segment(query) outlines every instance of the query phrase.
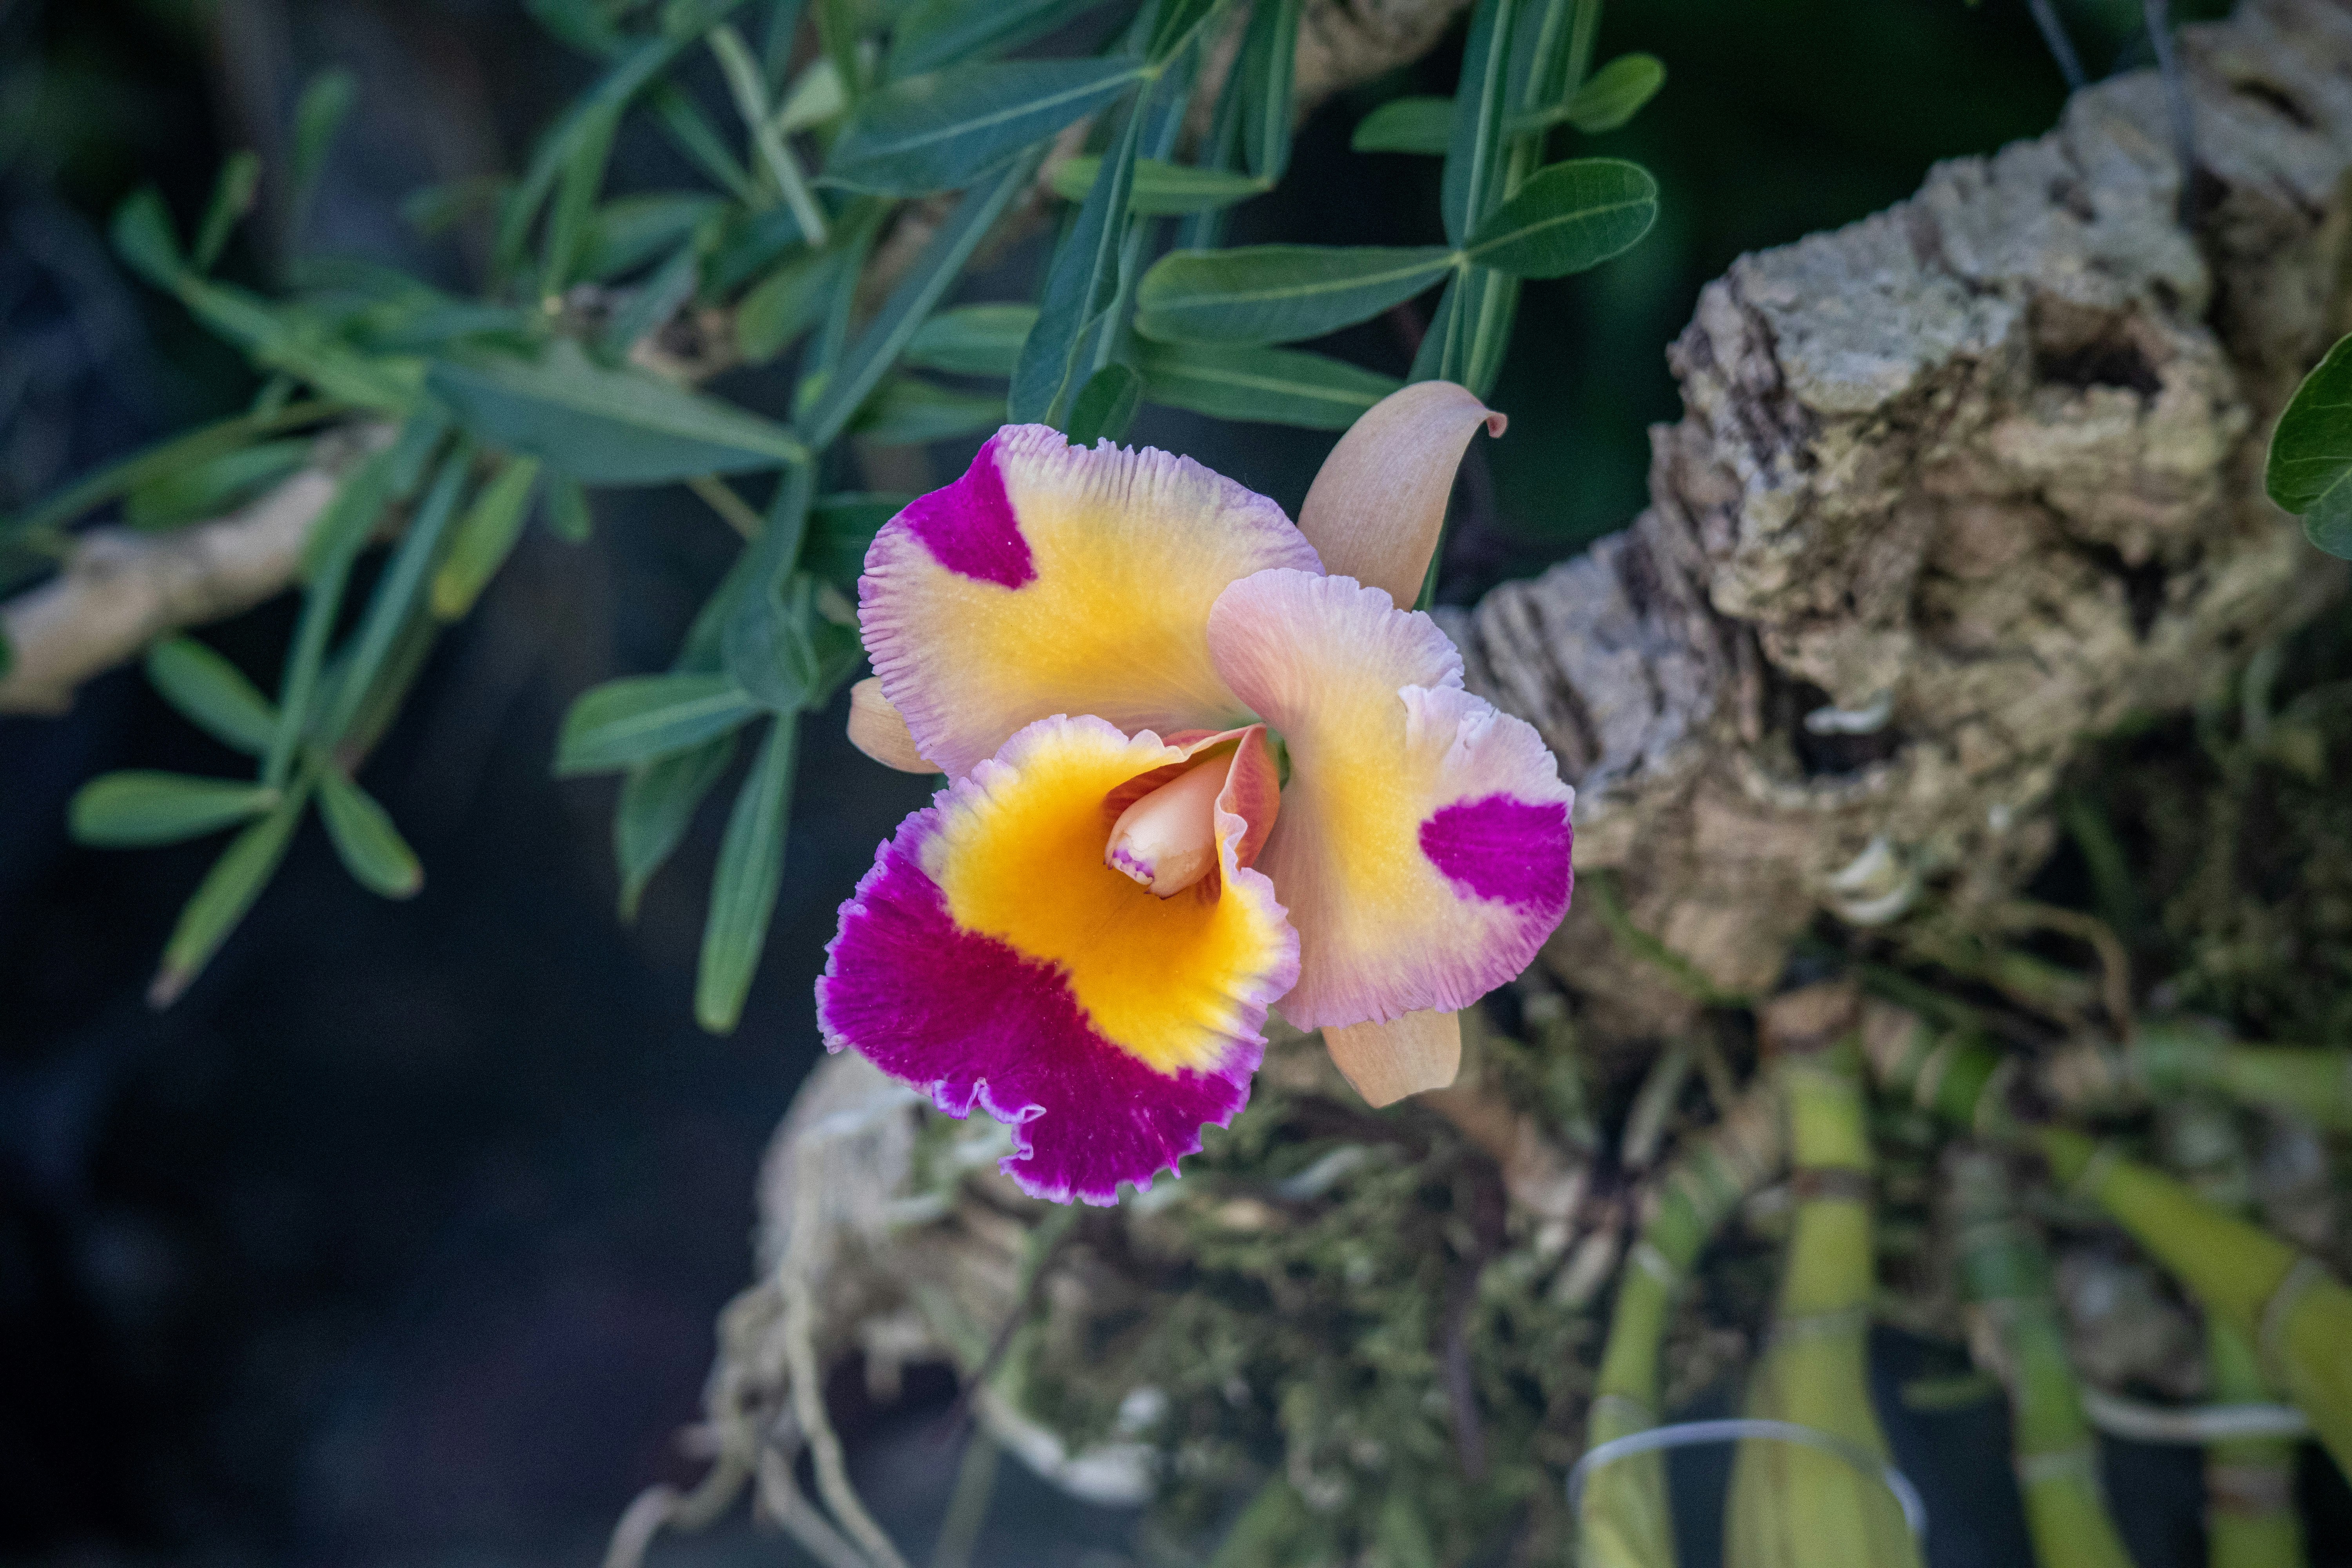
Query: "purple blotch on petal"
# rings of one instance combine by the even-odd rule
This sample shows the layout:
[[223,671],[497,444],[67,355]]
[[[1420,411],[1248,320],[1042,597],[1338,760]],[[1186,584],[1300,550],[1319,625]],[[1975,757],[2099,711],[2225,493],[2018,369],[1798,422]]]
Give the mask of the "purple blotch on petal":
[[1420,840],[1424,854],[1456,888],[1476,897],[1539,909],[1564,910],[1572,889],[1571,837],[1565,803],[1528,801],[1499,793],[1445,805],[1421,825]]
[[1124,1180],[1148,1190],[1155,1174],[1200,1149],[1202,1123],[1227,1124],[1247,1100],[1248,1083],[1263,1055],[1262,1040],[1235,1041],[1216,1071],[1160,1074],[1097,1034],[1055,965],[1025,956],[1000,940],[956,927],[938,886],[921,870],[920,846],[936,828],[940,812],[934,807],[909,816],[846,904],[817,990],[818,1018],[828,1049],[855,1048],[885,1071],[924,1089],[948,1115],[967,1116],[975,1103],[1013,1131],[1015,1151],[1001,1166],[1027,1194],[1052,1201],[1110,1205]]
[[1006,490],[997,455],[999,437],[992,437],[982,447],[964,476],[947,486],[917,498],[898,516],[940,564],[965,576],[1018,589],[1037,576],[1032,554]]

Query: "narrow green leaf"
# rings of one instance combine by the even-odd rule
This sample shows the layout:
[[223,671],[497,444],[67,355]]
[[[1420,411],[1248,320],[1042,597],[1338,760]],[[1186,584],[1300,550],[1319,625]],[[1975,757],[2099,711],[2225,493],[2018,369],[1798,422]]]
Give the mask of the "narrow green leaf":
[[1038,321],[1024,344],[1009,392],[1009,413],[1015,422],[1063,423],[1071,398],[1094,366],[1078,363],[1087,332],[1116,301],[1119,289],[1118,264],[1129,225],[1129,199],[1145,119],[1141,105],[1130,105],[1120,121],[1091,191],[1065,234],[1048,271]]
[[332,701],[321,729],[329,743],[341,742],[373,688],[403,631],[417,613],[435,563],[470,477],[471,454],[462,441],[445,458],[424,500],[418,505],[374,588],[370,602],[342,660]]
[[77,842],[100,847],[150,847],[182,842],[262,815],[277,803],[279,792],[263,785],[161,772],[126,771],[103,774],[80,786],[70,802],[69,828]]
[[1461,247],[1499,201],[1505,187],[1511,42],[1520,0],[1478,0],[1470,26],[1442,180],[1441,208],[1446,238]]
[[657,82],[646,95],[646,103],[671,142],[737,202],[750,206],[759,202],[759,192],[747,170],[696,101],[669,81]]
[[615,104],[589,118],[572,141],[558,179],[544,233],[542,259],[537,291],[545,300],[557,300],[576,278],[622,117],[622,107]]
[[777,356],[808,329],[820,314],[833,287],[856,253],[849,247],[841,247],[821,251],[803,251],[784,261],[740,300],[735,317],[739,350],[747,363],[761,363]]
[[761,710],[757,703],[727,676],[678,674],[625,678],[592,689],[576,700],[564,719],[553,768],[557,777],[615,771],[692,747],[737,728]]
[[181,251],[173,223],[160,193],[152,186],[142,186],[117,206],[110,224],[110,240],[119,257],[146,281],[165,291],[174,291],[189,265]]
[[920,445],[996,428],[1004,423],[1005,405],[1003,396],[947,389],[913,376],[898,376],[885,384],[861,408],[849,428],[864,439],[884,446]]
[[673,251],[691,237],[707,220],[726,211],[726,203],[706,194],[672,192],[615,198],[596,207],[579,264],[580,276],[601,280],[615,279]]
[[853,595],[871,542],[881,528],[916,498],[907,494],[846,492],[819,497],[813,507],[809,537],[803,544],[801,560],[807,572]]
[[249,150],[241,150],[225,160],[199,228],[193,260],[196,269],[208,272],[216,262],[236,224],[251,210],[258,192],[263,167],[258,155]]
[[314,423],[341,412],[339,405],[311,401],[236,416],[163,441],[75,481],[14,521],[7,531],[21,536],[59,530],[99,505],[278,431]]
[[540,457],[553,469],[589,485],[669,483],[696,474],[743,472],[808,461],[808,447],[782,426],[637,370],[599,367],[569,340],[558,340],[536,361],[507,356],[435,361],[427,382],[433,392],[450,404],[472,433],[485,444]]
[[1300,28],[1300,0],[1256,0],[1236,69],[1243,73],[1242,128],[1246,166],[1250,174],[1268,188],[1279,180],[1287,163],[1295,110],[1293,100],[1296,48]]
[[1137,331],[1163,341],[1243,343],[1285,342],[1315,338],[1363,320],[1428,289],[1455,265],[1454,252],[1440,247],[1341,247],[1268,246],[1214,252],[1182,252],[1165,257],[1146,274],[1138,291]]
[[126,499],[123,515],[125,522],[139,529],[160,530],[218,516],[236,508],[265,488],[307,463],[314,443],[309,438],[300,438],[255,444],[153,479],[131,490]]
[[170,1005],[204,968],[254,903],[281,861],[308,796],[306,784],[288,795],[267,816],[234,838],[192,896],[165,946],[158,972],[149,989],[150,1005],[159,1008]]
[[584,489],[578,481],[559,474],[549,474],[547,479],[542,517],[551,533],[566,543],[576,545],[584,544],[593,534],[593,512]]
[[380,803],[335,766],[328,765],[319,774],[320,814],[337,854],[354,879],[372,891],[389,899],[409,899],[422,889],[424,876],[420,863]]
[[[761,67],[735,27],[724,24],[711,29],[708,38],[762,164],[810,244],[822,247],[827,239],[828,224],[796,159],[773,118]],[[763,194],[755,205],[767,205],[772,199]]]
[[430,599],[434,615],[445,622],[465,616],[519,540],[541,464],[538,458],[524,457],[505,459],[457,530],[447,555],[435,574]]
[[1601,68],[1565,105],[1528,117],[1535,127],[1565,121],[1584,133],[1596,134],[1621,128],[1664,85],[1666,74],[1663,61],[1644,52],[1618,57]]
[[816,658],[810,637],[813,605],[805,578],[795,574],[807,527],[814,486],[813,471],[803,467],[786,473],[747,557],[742,592],[726,624],[721,647],[722,666],[742,691],[773,710],[789,712],[803,705],[814,681]]
[[829,125],[848,112],[848,94],[829,58],[812,60],[785,94],[773,117],[776,130],[786,134]]
[[[1232,205],[1265,192],[1269,183],[1241,172],[1176,164],[1155,159],[1139,159],[1136,162],[1128,211],[1140,216],[1178,216]],[[1100,157],[1089,155],[1068,159],[1053,171],[1051,182],[1055,194],[1066,200],[1082,202],[1091,190],[1101,164]]]
[[192,637],[181,637],[158,641],[148,651],[144,667],[150,681],[178,712],[227,747],[257,757],[267,752],[278,722],[275,707],[228,659]]
[[739,792],[722,842],[701,950],[696,997],[697,1021],[712,1034],[730,1034],[736,1026],[760,959],[782,880],[796,750],[797,718],[782,714],[774,720],[752,768]]
[[911,78],[951,65],[989,58],[1045,35],[1071,16],[1101,5],[1103,0],[924,0],[908,12],[893,31],[889,64],[893,78]]
[[833,145],[825,176],[832,183],[877,194],[915,195],[962,186],[991,167],[1118,99],[1140,79],[1144,68],[1132,60],[1113,58],[976,63],[891,83],[866,100]]
[[957,308],[934,314],[917,330],[901,356],[902,364],[969,375],[1007,377],[1013,374],[1022,345],[1038,317],[1037,308],[1023,304],[985,304]]
[[1390,153],[1442,155],[1447,151],[1454,113],[1454,100],[1449,98],[1419,96],[1395,99],[1378,107],[1359,122],[1351,137],[1350,148],[1357,153]]
[[1464,251],[1474,262],[1521,278],[1554,278],[1589,268],[1631,247],[1649,230],[1658,212],[1656,182],[1639,165],[1613,159],[1587,159],[1560,163],[1538,172],[1478,226]]
[[2271,500],[2284,511],[2303,517],[2307,536],[2315,546],[2332,555],[2352,560],[2352,335],[2338,342],[2301,384],[2278,421],[2267,456],[2264,482]]
[[904,348],[953,284],[974,250],[1016,196],[1030,184],[1040,153],[1018,158],[992,180],[967,192],[938,228],[895,289],[856,341],[848,345],[800,423],[813,447],[829,446],[898,360]]
[[1104,438],[1116,442],[1124,437],[1142,399],[1144,380],[1132,367],[1114,362],[1093,373],[1074,400],[1066,428],[1067,437],[1073,446],[1089,448]]
[[614,852],[621,876],[619,911],[623,921],[634,921],[646,887],[683,840],[702,801],[730,765],[738,749],[738,734],[731,732],[687,750],[631,769],[623,784],[614,823]]
[[864,76],[859,57],[859,0],[815,0],[815,18],[820,45],[853,103],[863,97]]
[[697,292],[703,250],[702,240],[712,237],[711,230],[680,246],[641,286],[631,293],[607,321],[598,342],[599,353],[612,361],[625,361],[638,342],[671,319]]
[[571,163],[583,138],[603,134],[605,120],[618,113],[671,62],[690,39],[664,36],[646,40],[617,59],[588,91],[578,98],[541,137],[523,176],[503,205],[493,250],[493,271],[501,278],[510,275],[520,260],[532,226],[562,172]]
[[1173,58],[1223,5],[1226,0],[1161,0],[1152,19],[1151,32],[1144,51],[1147,59],[1156,65]]
[[383,450],[368,458],[345,477],[336,495],[314,527],[305,550],[303,606],[281,680],[277,727],[265,759],[264,780],[283,788],[291,769],[297,747],[310,719],[329,637],[338,617],[351,568],[391,497],[392,451]]
[[1340,431],[1402,384],[1390,377],[1318,354],[1294,350],[1233,345],[1146,343],[1139,345],[1146,400],[1234,421],[1252,421]]
[[315,75],[303,89],[295,111],[289,184],[297,213],[306,206],[344,121],[357,100],[357,79],[349,70],[331,68]]

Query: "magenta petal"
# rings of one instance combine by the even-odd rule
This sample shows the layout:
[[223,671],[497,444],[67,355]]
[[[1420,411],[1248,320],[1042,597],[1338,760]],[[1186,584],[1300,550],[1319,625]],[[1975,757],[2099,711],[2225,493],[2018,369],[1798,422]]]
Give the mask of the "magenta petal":
[[1051,1201],[1110,1205],[1122,1181],[1148,1190],[1154,1176],[1200,1149],[1203,1123],[1227,1124],[1247,1101],[1249,1079],[1264,1055],[1259,1040],[1234,1039],[1213,1069],[1161,1074],[1098,1035],[1055,965],[1029,958],[998,939],[957,928],[939,887],[921,868],[921,846],[937,829],[940,812],[933,806],[908,818],[844,908],[817,991],[818,1019],[828,1049],[856,1048],[882,1069],[925,1090],[942,1112],[964,1118],[975,1104],[1013,1130],[1016,1150],[1001,1166],[1028,1194]]

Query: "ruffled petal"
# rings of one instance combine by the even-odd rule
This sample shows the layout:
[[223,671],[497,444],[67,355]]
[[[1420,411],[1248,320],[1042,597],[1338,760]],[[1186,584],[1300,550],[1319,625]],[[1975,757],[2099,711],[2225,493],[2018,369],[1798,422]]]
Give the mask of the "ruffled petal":
[[1056,713],[1093,713],[1129,731],[1228,729],[1249,716],[1213,668],[1204,640],[1207,612],[1220,592],[1237,579],[1273,566],[1320,569],[1314,550],[1276,504],[1187,459],[1152,449],[1071,447],[1049,426],[1008,426],[987,442],[963,478],[913,502],[876,536],[860,585],[861,626],[882,690],[906,721],[919,752],[955,777],[993,752],[1022,726]]
[[1231,735],[1171,747],[1147,732],[1131,740],[1098,719],[1056,717],[1031,725],[904,824],[846,904],[817,990],[818,1017],[828,1048],[854,1047],[891,1074],[923,1088],[944,1112],[963,1117],[976,1104],[1014,1130],[1015,1150],[1003,1168],[1033,1196],[1108,1204],[1124,1180],[1141,1186],[1198,1148],[1202,1123],[1227,1124],[1242,1106],[1263,1052],[1266,1007],[1296,980],[1298,944],[1267,878],[1237,858],[1249,825],[1234,812],[1219,813],[1219,875],[1166,900],[1103,862],[1116,792],[1143,775],[1175,767]]
[[1281,734],[1293,763],[1279,816],[1258,861],[1283,898],[1301,941],[1300,977],[1281,1008],[1301,1028],[1389,1021],[1420,1011],[1454,1012],[1520,972],[1565,913],[1571,890],[1570,790],[1534,729],[1462,689],[1461,658],[1430,616],[1397,610],[1388,594],[1343,579],[1276,569],[1229,588],[1211,613],[1209,641],[1219,668],[1236,693]]

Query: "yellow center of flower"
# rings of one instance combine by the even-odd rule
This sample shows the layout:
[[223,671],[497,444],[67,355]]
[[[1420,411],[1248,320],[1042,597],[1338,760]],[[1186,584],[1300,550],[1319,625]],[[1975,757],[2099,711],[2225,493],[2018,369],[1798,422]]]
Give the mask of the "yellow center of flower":
[[[1025,956],[1056,965],[1099,1034],[1161,1073],[1220,1061],[1243,1017],[1240,997],[1261,985],[1286,947],[1286,929],[1272,900],[1223,885],[1215,896],[1161,897],[1106,860],[1106,797],[1141,771],[1126,742],[1095,731],[1056,735],[1020,758],[1016,768],[974,778],[982,792],[948,812],[923,858],[958,926],[1003,941]],[[1222,774],[1225,758],[1205,765]],[[1153,810],[1151,821],[1178,814]]]

